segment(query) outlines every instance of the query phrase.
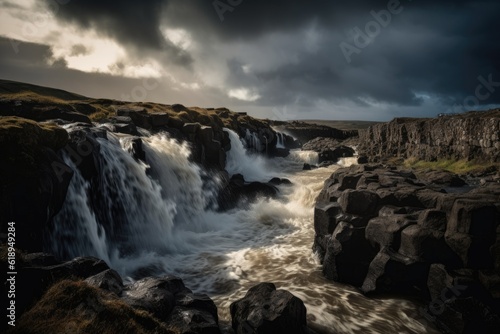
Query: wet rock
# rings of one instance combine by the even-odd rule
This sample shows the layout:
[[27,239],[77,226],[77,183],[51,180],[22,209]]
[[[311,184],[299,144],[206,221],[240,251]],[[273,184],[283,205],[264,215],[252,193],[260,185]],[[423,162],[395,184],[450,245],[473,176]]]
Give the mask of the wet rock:
[[302,301],[287,291],[283,290],[277,290],[273,283],[262,283],[251,288],[243,298],[231,304],[230,309],[232,320],[232,327],[236,334],[253,333],[271,334],[278,333],[303,334],[308,333],[306,319],[306,309]]
[[323,273],[329,279],[358,286],[362,284],[375,253],[371,248],[364,236],[365,232],[365,228],[356,228],[351,224],[344,222],[340,222],[336,227],[330,238],[328,240],[326,248],[326,253],[323,262]]
[[196,309],[193,309],[180,306],[175,306],[166,320],[167,328],[171,330],[175,333],[184,334],[219,334],[221,333],[217,322],[211,314],[207,312]]
[[115,270],[109,269],[90,277],[85,280],[85,282],[92,286],[108,291],[120,296],[124,288],[122,279],[118,273]]
[[151,129],[152,127],[151,121],[151,117],[145,109],[141,107],[131,106],[121,106],[116,109],[116,116],[125,116],[131,118],[135,126],[140,127],[146,129]]
[[253,202],[259,197],[272,198],[276,197],[280,191],[275,186],[269,183],[253,182],[246,182],[241,174],[236,174],[231,177],[228,183],[220,192],[218,198],[219,210],[229,210],[241,204],[247,204]]
[[134,308],[144,310],[149,312],[157,318],[161,320],[166,321],[170,313],[174,309],[175,303],[175,295],[185,289],[185,287],[181,279],[171,276],[166,276],[159,278],[148,277],[138,281],[124,289],[121,299]]
[[268,183],[272,184],[273,185],[279,186],[280,185],[292,185],[292,182],[288,179],[284,178],[280,178],[274,177],[276,178],[272,178]]
[[[317,199],[315,210],[315,235],[313,248],[322,260],[323,272],[327,278],[357,286],[365,293],[393,293],[416,296],[430,302],[427,317],[445,331],[450,329],[462,331],[479,328],[490,331],[496,327],[500,318],[500,305],[497,300],[500,295],[500,237],[500,185],[492,183],[472,190],[449,194],[437,187],[420,179],[411,171],[377,165],[364,165],[340,169],[325,181],[323,189]],[[444,290],[449,284],[466,287],[457,295],[450,295],[450,291]],[[440,300],[443,295],[452,297]],[[453,184],[447,180],[445,186]],[[332,235],[327,234],[335,227]]]

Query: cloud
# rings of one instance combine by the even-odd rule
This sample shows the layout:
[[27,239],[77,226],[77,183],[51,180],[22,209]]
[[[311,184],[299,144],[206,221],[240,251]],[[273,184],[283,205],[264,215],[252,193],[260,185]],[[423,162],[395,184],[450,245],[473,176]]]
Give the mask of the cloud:
[[[42,58],[65,59],[69,67],[89,71],[102,64],[98,69],[122,77],[162,76],[172,86],[162,98],[183,103],[185,98],[207,105],[223,105],[262,115],[273,110],[300,118],[323,117],[349,118],[354,117],[380,119],[405,114],[429,116],[448,109],[474,95],[481,78],[491,77],[494,83],[500,82],[500,47],[497,42],[500,25],[497,15],[500,10],[500,3],[495,0],[474,1],[470,0],[418,1],[403,0],[399,1],[400,13],[391,15],[389,24],[380,27],[370,43],[361,47],[355,43],[354,28],[366,34],[366,28],[375,21],[373,12],[387,11],[398,0],[385,0],[346,2],[320,0],[232,1],[231,9],[223,12],[214,9],[214,1],[155,0],[144,2],[126,0],[119,3],[108,0],[73,0],[52,9],[60,25],[69,27],[59,32],[65,39],[52,32],[51,39],[46,36],[40,39],[49,46]],[[494,86],[495,90],[475,108],[500,104],[500,87]],[[345,43],[357,48],[348,62],[340,44]],[[109,57],[107,45],[112,45],[117,56]],[[23,10],[11,8],[12,13],[22,16]],[[99,44],[91,38],[94,34],[100,37]],[[71,36],[78,36],[73,43],[67,43]],[[6,59],[2,66],[17,60]],[[43,0],[47,5],[56,0]]]
[[79,56],[86,55],[90,54],[92,50],[89,50],[85,45],[81,44],[76,44],[71,47],[71,50],[69,55],[70,57],[74,57]]
[[169,56],[168,61],[187,67],[192,61],[189,55],[180,48],[164,38],[160,27],[163,8],[167,1],[163,0],[136,1],[128,0],[119,2],[108,0],[79,0],[65,1],[58,5],[54,5],[54,0],[44,0],[46,7],[54,13],[59,20],[78,26],[81,30],[95,31],[102,36],[113,38],[126,47],[132,47],[144,52],[152,52],[156,51],[167,52]]

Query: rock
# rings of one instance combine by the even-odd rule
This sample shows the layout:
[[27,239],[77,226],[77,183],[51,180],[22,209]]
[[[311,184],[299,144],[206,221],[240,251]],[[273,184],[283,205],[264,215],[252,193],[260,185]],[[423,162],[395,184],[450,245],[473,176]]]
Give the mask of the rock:
[[339,139],[341,140],[357,136],[358,132],[357,130],[349,131],[345,131],[322,125],[312,124],[307,123],[298,121],[294,121],[285,123],[283,127],[283,131],[285,131],[295,138],[297,138],[299,142],[305,143],[318,137]]
[[280,191],[275,186],[269,183],[254,182],[246,183],[242,175],[240,173],[232,176],[227,185],[220,192],[218,198],[219,210],[230,210],[243,202],[246,204],[253,202],[259,197],[272,198],[276,197]]
[[135,125],[133,124],[115,123],[117,124],[113,124],[113,131],[115,132],[127,134],[131,135],[135,135],[134,136],[139,134]]
[[395,250],[399,249],[401,241],[401,232],[410,225],[416,224],[416,220],[414,220],[408,215],[395,214],[390,216],[382,217],[377,217],[370,220],[366,228],[366,239],[371,242],[371,244],[379,249],[386,247],[390,247]]
[[169,123],[169,115],[165,113],[152,113],[150,114],[151,124],[153,128],[154,128],[167,126]]
[[491,248],[497,238],[497,229],[500,223],[498,207],[483,200],[477,200],[457,199],[450,214],[446,232],[446,241],[453,251],[459,255],[465,267],[471,268],[484,269],[493,268],[497,255],[491,253]]
[[354,190],[348,189],[343,192],[338,201],[342,209],[345,213],[349,213],[361,215],[370,216],[376,215],[378,211],[379,197],[376,193],[368,191],[360,190]]
[[176,294],[186,289],[181,279],[171,276],[165,276],[160,278],[156,278],[148,277],[140,280],[125,288],[122,294],[122,300],[132,307],[150,312],[152,314],[157,318],[163,321],[167,320],[170,313],[174,309],[175,303],[175,294]]
[[70,122],[79,122],[88,124],[92,124],[92,123],[88,116],[77,112],[68,111],[57,108],[51,108],[53,109],[46,110],[42,113],[40,113],[36,120],[38,121],[54,119],[59,119],[64,120]]
[[122,279],[118,273],[115,270],[109,269],[98,274],[85,279],[85,282],[94,287],[109,291],[119,296],[120,296],[124,288]]
[[302,334],[308,333],[306,319],[306,309],[302,301],[287,291],[283,290],[277,290],[273,283],[262,283],[251,288],[243,298],[231,304],[230,309],[232,320],[232,328],[236,334],[253,333],[272,334],[279,333]]
[[219,334],[221,333],[217,322],[212,315],[206,312],[195,309],[191,309],[180,306],[175,306],[166,320],[167,328],[171,330],[175,333],[184,334]]
[[461,187],[467,184],[462,178],[455,174],[447,171],[428,171],[419,174],[419,178],[426,182],[430,184],[446,186],[451,187]]
[[331,235],[333,232],[337,224],[336,216],[342,212],[340,205],[335,202],[333,203],[320,203],[315,206],[314,215],[314,224],[315,232],[317,236]]
[[329,279],[358,286],[363,293],[389,293],[417,297],[430,302],[425,316],[446,332],[451,330],[460,332],[479,329],[490,332],[500,326],[500,305],[498,301],[500,294],[500,184],[491,183],[472,190],[449,194],[435,186],[422,181],[411,171],[377,165],[360,165],[339,169],[326,180],[316,202],[314,219],[315,233],[313,249],[317,252],[322,262],[324,275]]
[[309,165],[311,164],[304,163],[303,168],[303,170],[310,170],[317,169],[318,167],[314,165]]
[[332,149],[323,150],[319,152],[319,163],[329,161],[333,163],[337,162],[340,158],[347,157],[351,157],[353,156],[355,152],[352,148],[345,146],[338,146]]
[[133,123],[138,127],[146,129],[151,129],[152,127],[151,121],[151,117],[144,108],[140,107],[130,106],[121,106],[116,109],[116,116],[126,116],[132,119]]
[[292,182],[288,179],[284,178],[280,178],[274,177],[276,178],[272,178],[268,183],[276,186],[283,185],[292,185]]
[[357,286],[361,285],[367,273],[370,263],[375,255],[365,237],[365,228],[356,228],[351,224],[344,222],[340,222],[335,229],[331,237],[327,240],[326,253],[323,262],[323,272],[326,278],[340,282],[347,283]]
[[493,161],[500,162],[500,150],[495,147],[500,147],[499,124],[500,110],[494,110],[463,113],[453,116],[428,119],[414,118],[397,118],[388,123],[381,123],[370,126],[367,130],[359,130],[359,143],[358,150],[371,158],[379,157],[390,158],[396,156],[406,159],[410,158],[427,161],[435,161],[439,159]]
[[444,237],[444,232],[439,230],[424,228],[418,225],[413,225],[404,229],[401,234],[401,245],[398,252],[413,259],[431,263],[444,263],[453,268],[460,266],[460,260],[456,254],[452,251],[446,243]]
[[388,248],[383,248],[375,257],[370,264],[368,272],[360,290],[365,293],[376,292],[385,292],[402,293],[405,295],[420,295],[425,288],[427,280],[429,268],[429,264],[411,259],[400,254],[396,253]]
[[41,237],[52,219],[60,210],[64,202],[69,184],[73,175],[73,171],[55,152],[66,146],[68,142],[68,133],[63,129],[53,124],[39,124],[33,121],[17,117],[0,117],[0,155],[2,159],[0,164],[0,218],[5,229],[2,228],[2,232],[6,232],[7,222],[16,222],[16,247],[31,251],[38,252],[43,250]]

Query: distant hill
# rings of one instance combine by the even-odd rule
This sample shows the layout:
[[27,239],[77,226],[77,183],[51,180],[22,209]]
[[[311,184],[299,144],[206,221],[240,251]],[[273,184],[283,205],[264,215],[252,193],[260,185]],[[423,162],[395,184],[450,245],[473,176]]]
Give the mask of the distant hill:
[[57,99],[65,101],[75,101],[88,100],[89,98],[81,95],[69,92],[59,89],[46,87],[25,83],[0,79],[0,96],[3,98],[9,98],[13,99],[18,98],[21,100],[29,99],[29,98],[37,100],[42,99]]

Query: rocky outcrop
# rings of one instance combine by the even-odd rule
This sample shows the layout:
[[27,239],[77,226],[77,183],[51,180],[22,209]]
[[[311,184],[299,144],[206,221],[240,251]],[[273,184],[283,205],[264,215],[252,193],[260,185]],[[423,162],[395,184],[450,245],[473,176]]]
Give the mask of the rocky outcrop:
[[354,157],[355,151],[352,147],[341,145],[341,143],[338,139],[330,138],[319,137],[309,141],[302,146],[302,150],[309,150],[313,151],[318,152],[318,162],[323,166],[336,163],[340,158],[349,157]]
[[414,157],[420,160],[432,161],[440,159],[455,159],[478,160],[494,162],[500,162],[500,109],[483,112],[470,112],[463,114],[442,117],[431,119],[397,118],[390,122],[373,125],[366,130],[361,130],[359,136],[359,151],[370,156],[372,161],[381,158],[399,157],[406,158]]
[[318,137],[323,137],[332,138],[340,140],[344,140],[349,138],[358,136],[358,130],[341,130],[324,125],[312,124],[307,123],[298,121],[294,121],[290,122],[283,123],[279,122],[274,122],[279,124],[278,129],[282,129],[293,136],[295,138],[301,143],[303,144]]
[[274,198],[278,195],[279,191],[276,185],[287,184],[287,179],[278,179],[276,178],[267,183],[257,182],[246,182],[242,174],[234,174],[219,193],[218,200],[218,206],[220,210],[228,210],[242,204],[247,204],[253,202],[258,197]]
[[306,317],[307,312],[303,302],[288,291],[282,290],[277,290],[274,284],[270,283],[262,283],[249,289],[245,297],[231,304],[230,309],[232,320],[232,328],[236,334],[256,333],[267,334],[283,333],[298,334],[304,334],[308,333]]
[[[59,332],[52,326],[62,323],[74,323],[73,332],[80,332],[89,325],[90,318],[95,332],[110,331],[121,321],[125,324],[123,330],[134,332],[135,325],[142,329],[144,333],[167,333],[219,333],[217,309],[213,301],[206,295],[195,294],[185,286],[181,279],[172,276],[154,277],[147,277],[125,287],[121,278],[117,272],[110,269],[104,261],[94,258],[77,258],[68,262],[57,262],[52,255],[39,253],[24,255],[18,254],[18,261],[16,287],[16,313],[17,323],[14,333],[31,333],[31,326],[35,323],[40,332]],[[113,314],[118,318],[108,318]],[[42,314],[45,318],[39,319]],[[60,312],[62,307],[65,312]]]
[[439,179],[441,184],[437,185],[417,178],[413,172],[379,165],[363,165],[338,170],[327,180],[317,200],[314,217],[315,239],[313,248],[319,254],[323,267],[323,272],[327,278],[357,286],[364,293],[397,293],[419,297],[430,302],[425,315],[430,317],[442,328],[460,328],[449,333],[462,333],[467,328],[481,328],[486,333],[500,325],[500,295],[497,290],[500,277],[500,185],[496,181],[484,182],[482,186],[470,191],[466,188],[462,191],[447,193],[445,189],[457,185],[457,177],[448,172],[434,173],[429,180]]
[[52,217],[58,213],[64,202],[69,183],[73,174],[70,169],[55,152],[67,145],[68,135],[66,131],[53,124],[39,124],[33,121],[15,117],[0,117],[0,155],[2,159],[0,166],[0,218],[2,222],[2,233],[6,233],[7,222],[15,222],[17,235],[16,240],[16,246],[29,250],[40,250],[42,243],[42,232]]

